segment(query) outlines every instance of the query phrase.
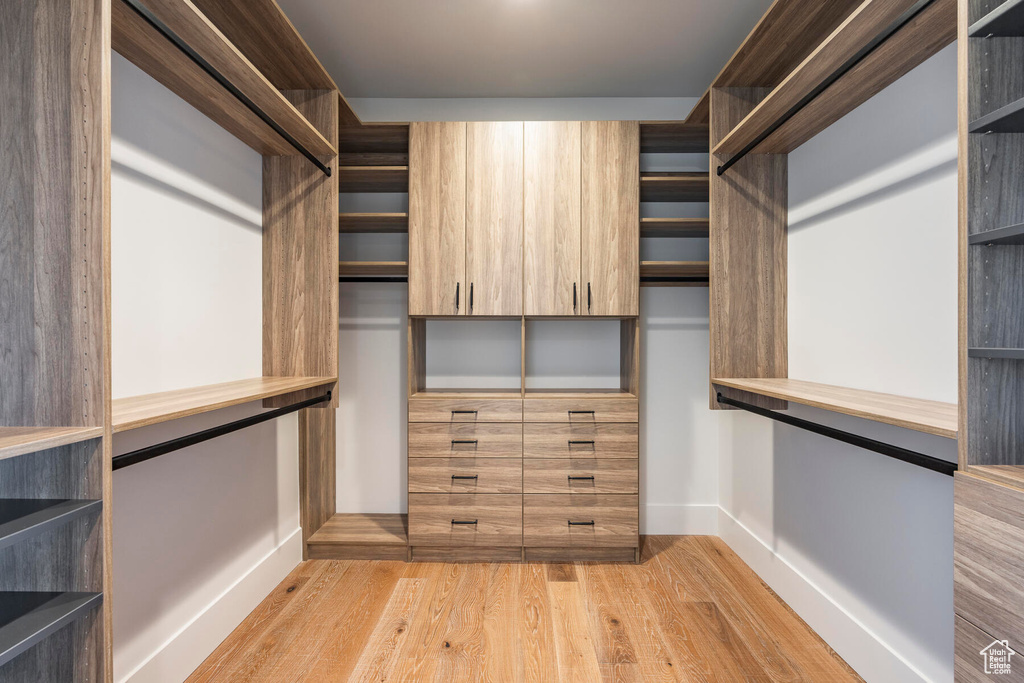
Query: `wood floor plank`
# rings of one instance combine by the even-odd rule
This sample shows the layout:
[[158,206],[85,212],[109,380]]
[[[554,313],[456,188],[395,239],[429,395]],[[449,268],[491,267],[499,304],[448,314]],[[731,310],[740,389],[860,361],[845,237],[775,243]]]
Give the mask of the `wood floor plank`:
[[488,566],[489,573],[485,595],[483,622],[484,650],[482,666],[483,680],[492,681],[512,680],[517,681],[523,680],[523,661],[518,644],[516,624],[517,608],[520,598],[520,590],[523,565],[516,564],[496,563]]
[[619,604],[615,597],[615,588],[609,584],[608,578],[605,574],[607,565],[589,564],[581,564],[578,569],[580,578],[579,584],[582,588],[595,650],[599,664],[636,664],[637,657],[626,628]]
[[555,638],[555,648],[558,676],[563,683],[589,683],[599,680],[601,675],[579,584],[570,582],[553,582],[548,584]]
[[519,607],[516,624],[525,681],[555,681],[558,677],[556,661],[552,655],[555,651],[555,639],[550,598],[548,592],[548,571],[545,564],[526,564],[521,575],[521,581]]
[[367,683],[389,680],[399,660],[399,654],[408,632],[416,606],[423,594],[427,581],[423,579],[411,579],[401,578],[397,582],[387,604],[353,670],[353,679]]

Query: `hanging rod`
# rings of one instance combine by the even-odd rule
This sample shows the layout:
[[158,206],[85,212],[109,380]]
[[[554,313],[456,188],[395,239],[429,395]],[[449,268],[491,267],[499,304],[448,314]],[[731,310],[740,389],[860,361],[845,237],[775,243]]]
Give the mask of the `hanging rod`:
[[293,404],[258,414],[208,429],[152,445],[112,457],[112,469],[116,470],[146,461],[164,454],[216,438],[318,404],[331,401],[332,394],[329,390],[323,395],[304,400]]
[[813,422],[730,398],[718,391],[717,396],[717,403],[731,406],[824,436],[885,455],[917,466],[950,476],[958,469],[957,464],[921,453]]
[[917,2],[837,69],[833,72],[740,151],[717,168],[717,176],[721,175],[765,140],[825,90],[852,69],[878,47],[930,5],[935,0],[919,0]]
[[285,130],[265,112],[192,48],[179,36],[137,0],[121,0],[151,26],[165,37],[198,66],[269,126],[307,159],[329,177],[333,174],[331,168],[323,163],[311,152]]

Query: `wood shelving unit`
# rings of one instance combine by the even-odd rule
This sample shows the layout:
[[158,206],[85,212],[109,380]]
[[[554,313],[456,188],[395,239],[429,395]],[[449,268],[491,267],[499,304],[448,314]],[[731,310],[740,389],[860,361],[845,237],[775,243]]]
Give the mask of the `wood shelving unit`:
[[969,235],[968,242],[971,245],[984,245],[988,246],[999,245],[1020,245],[1024,244],[1024,223],[1020,223],[1010,226],[990,229],[985,231]]
[[691,123],[684,121],[645,121],[640,123],[640,153],[706,153],[708,149],[708,139],[709,131],[707,123]]
[[1006,0],[969,26],[968,31],[969,37],[1024,37],[1024,0]]
[[342,234],[361,233],[408,233],[408,213],[341,213],[339,217],[339,229]]
[[339,174],[340,192],[347,193],[403,193],[408,191],[408,166],[341,166]]
[[409,123],[376,123],[357,126],[342,125],[339,132],[339,153],[346,154],[378,153],[383,154],[408,154],[409,142]]
[[958,410],[955,404],[913,398],[783,378],[712,378],[714,385],[781,400],[794,402],[821,409],[949,438],[956,438],[958,430]]
[[0,459],[8,458],[47,449],[55,448],[76,443],[83,441],[102,437],[104,432],[103,427],[0,427]]
[[81,619],[87,614],[101,605],[103,601],[103,593],[89,592],[68,592],[8,591],[0,593],[0,668],[4,665],[73,622]]
[[707,202],[709,197],[709,174],[705,172],[642,172],[640,178],[640,202]]
[[322,527],[307,540],[310,559],[351,559],[406,560],[408,553],[408,520],[406,514],[335,514]]
[[102,509],[102,500],[41,499],[19,498],[1,498],[0,503],[0,549],[10,546],[88,514],[99,514]]
[[971,122],[969,132],[975,134],[1004,133],[1019,133],[1024,132],[1024,97],[1013,101]]
[[640,265],[640,284],[645,287],[654,286],[674,286],[678,287],[697,286],[707,286],[709,273],[709,263],[705,261],[642,261]]
[[246,403],[285,395],[318,387],[326,387],[336,381],[336,377],[262,377],[237,381],[118,399],[112,401],[113,419],[113,432],[117,433]]
[[642,218],[640,222],[640,238],[705,238],[709,237],[710,220],[706,218]]
[[408,264],[404,261],[382,261],[378,262],[360,261],[344,261],[339,263],[339,277],[343,278],[350,277],[408,277]]

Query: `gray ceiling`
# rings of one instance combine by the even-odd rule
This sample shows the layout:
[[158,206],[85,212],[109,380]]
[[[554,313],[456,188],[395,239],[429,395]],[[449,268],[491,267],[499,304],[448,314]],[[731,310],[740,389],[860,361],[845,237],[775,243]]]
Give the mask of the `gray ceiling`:
[[347,97],[672,97],[699,96],[770,4],[772,0],[277,0]]

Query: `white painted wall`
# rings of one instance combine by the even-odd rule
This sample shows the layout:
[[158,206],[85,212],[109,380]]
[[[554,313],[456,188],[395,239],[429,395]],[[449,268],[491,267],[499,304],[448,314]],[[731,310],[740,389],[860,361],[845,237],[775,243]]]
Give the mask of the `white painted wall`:
[[[792,378],[956,402],[956,52],[952,45],[790,155],[789,306],[789,364]],[[721,536],[868,681],[952,681],[952,479],[749,414],[730,412],[722,420],[720,474]],[[954,441],[793,405],[792,414],[955,461]]]
[[[261,157],[119,56],[114,54],[112,100],[112,368],[114,398],[260,376],[262,372],[262,240]],[[301,559],[301,535],[298,528],[297,417],[292,415],[118,471],[114,476],[114,679],[138,683],[182,681]],[[115,437],[115,454],[260,412],[258,402],[125,433]]]

